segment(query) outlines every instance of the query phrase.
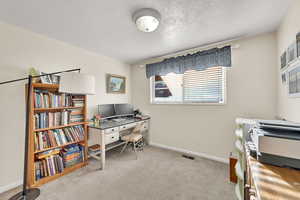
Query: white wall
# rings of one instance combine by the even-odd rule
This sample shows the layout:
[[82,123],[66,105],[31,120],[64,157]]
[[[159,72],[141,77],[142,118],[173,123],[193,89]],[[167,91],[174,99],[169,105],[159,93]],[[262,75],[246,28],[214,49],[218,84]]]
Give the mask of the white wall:
[[287,14],[278,30],[277,36],[278,46],[278,56],[277,54],[278,63],[277,67],[278,71],[277,77],[278,77],[278,115],[281,117],[291,121],[300,122],[300,115],[299,111],[300,105],[300,98],[292,98],[288,97],[287,84],[282,84],[281,80],[280,65],[280,56],[289,45],[296,40],[296,35],[300,30],[300,1],[296,0],[291,6]]
[[223,159],[228,159],[229,152],[233,150],[235,121],[235,117],[274,118],[276,113],[277,81],[276,37],[275,33],[271,33],[238,41],[234,43],[240,44],[240,48],[233,50],[232,55],[233,67],[227,71],[227,104],[223,106],[183,105],[151,105],[149,96],[150,92],[149,80],[145,78],[145,68],[132,66],[131,82],[132,84],[132,100],[134,105],[147,112],[151,115],[151,142],[191,151],[212,156]]
[[[45,37],[4,23],[0,23],[0,82],[25,76],[29,67],[34,67],[44,72],[51,72],[80,67],[83,69],[83,73],[87,73],[95,75],[96,79],[96,95],[88,97],[88,111],[90,116],[95,112],[97,104],[104,103],[123,103],[130,102],[130,67],[127,65],[110,58],[92,53],[56,40],[50,39]],[[22,179],[24,138],[24,125],[25,107],[24,86],[25,82],[6,85],[0,85],[0,129],[0,192],[10,186],[13,186]],[[126,95],[110,95],[105,93],[105,73],[111,73],[127,76],[127,91]]]

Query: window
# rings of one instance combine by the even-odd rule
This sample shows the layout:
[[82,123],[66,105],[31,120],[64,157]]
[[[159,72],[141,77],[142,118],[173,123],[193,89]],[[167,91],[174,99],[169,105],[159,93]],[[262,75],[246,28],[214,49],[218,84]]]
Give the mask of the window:
[[201,103],[224,104],[225,100],[225,69],[222,67],[212,67],[202,71],[195,71],[193,70],[187,71],[183,74],[170,73],[164,76],[159,76],[151,77],[150,81],[151,85],[151,103],[167,103],[177,103],[186,104]]

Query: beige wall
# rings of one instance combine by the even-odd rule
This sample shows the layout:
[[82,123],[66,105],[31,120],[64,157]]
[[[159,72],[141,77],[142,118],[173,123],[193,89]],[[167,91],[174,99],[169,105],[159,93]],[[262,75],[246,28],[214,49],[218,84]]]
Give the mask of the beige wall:
[[[278,64],[280,61],[280,56],[289,45],[296,40],[296,35],[300,30],[300,1],[296,0],[291,7],[278,30],[277,36],[278,46],[278,56],[277,54]],[[278,73],[277,75],[278,79],[278,115],[281,117],[291,121],[300,122],[300,115],[299,111],[300,107],[300,98],[294,98],[288,97],[287,85],[281,83],[280,64],[277,65]]]
[[227,71],[227,104],[222,106],[186,105],[150,105],[149,89],[150,91],[149,81],[145,76],[145,68],[132,66],[131,82],[132,84],[132,98],[133,104],[151,115],[151,142],[190,151],[201,154],[205,154],[225,160],[228,158],[229,152],[233,150],[235,121],[235,117],[274,118],[276,111],[277,83],[276,37],[275,33],[257,36],[235,42],[240,45],[240,49],[233,49],[232,55],[233,67]]
[[[24,30],[10,25],[0,23],[0,82],[21,77],[25,75],[29,67],[34,67],[45,72],[50,72],[59,71],[72,68],[82,68],[83,72],[95,75],[96,79],[96,95],[88,97],[89,115],[92,115],[96,109],[96,105],[100,103],[125,103],[130,101],[130,70],[129,66],[107,57],[95,54],[79,48],[30,32]],[[24,117],[25,113],[24,96],[24,82],[0,86],[0,109],[1,113],[0,118],[0,125],[1,129],[0,136],[0,192],[8,187],[17,184],[22,178],[24,138]],[[127,95],[109,95],[105,93],[105,73],[112,73],[127,76]]]

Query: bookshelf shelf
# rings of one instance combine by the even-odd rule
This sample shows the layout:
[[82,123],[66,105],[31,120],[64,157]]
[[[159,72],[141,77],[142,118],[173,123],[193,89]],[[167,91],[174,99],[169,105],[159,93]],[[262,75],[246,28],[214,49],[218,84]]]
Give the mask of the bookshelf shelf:
[[70,106],[68,107],[62,107],[48,108],[34,108],[34,111],[37,112],[41,112],[54,111],[58,111],[68,109],[82,109],[83,107]]
[[54,149],[59,148],[60,148],[73,144],[84,143],[84,141],[75,141],[77,142],[73,142],[62,145],[57,146],[48,148],[41,150],[36,151],[34,152],[35,154],[43,152]]
[[71,115],[79,115],[84,113],[81,111],[75,111],[77,112],[72,112]]
[[68,125],[57,126],[46,128],[40,129],[36,129],[32,131],[36,132],[39,132],[51,130],[55,129],[59,129],[68,127],[80,125],[84,125],[88,123],[89,122],[73,122],[75,123],[66,124]]
[[[50,96],[50,93],[59,96],[62,100],[62,102],[66,102],[65,98],[61,95],[67,96],[67,95],[58,92],[59,86],[60,85],[54,84],[33,83],[32,88],[29,94],[25,93],[31,96],[30,108],[29,112],[30,116],[29,123],[29,133],[28,166],[27,174],[28,174],[27,186],[30,188],[37,187],[56,179],[69,173],[86,165],[88,156],[87,155],[88,148],[87,147],[87,127],[88,123],[87,116],[87,99],[86,95],[77,95],[68,94],[68,101],[72,104],[66,103],[59,103],[59,105],[72,105],[70,106],[66,106],[47,108],[35,108],[36,95],[35,93],[43,92]],[[64,160],[61,150],[67,151],[69,149],[74,147],[68,145],[76,145],[77,143],[80,147],[80,155],[85,159],[80,163],[78,163],[73,166],[64,169],[63,173],[58,173],[52,176],[47,176],[47,172],[45,176],[40,179],[36,178],[36,173],[40,172],[42,164],[40,164],[46,161],[42,159],[52,159],[52,164],[55,156],[57,162],[62,159],[62,162],[66,162],[69,160]],[[70,138],[66,144],[40,150],[35,150],[35,141],[39,146],[40,141],[47,142],[51,142],[48,140],[35,140],[35,134],[48,134],[46,133],[37,133],[40,132],[47,132],[51,130],[67,128],[68,127],[74,127],[73,131],[74,130],[80,130],[82,134],[83,140],[81,138],[71,142]],[[59,114],[59,116],[63,116],[63,112],[69,109],[75,109],[71,111],[70,110],[68,120],[67,119],[68,124],[59,126],[55,126],[47,128],[39,129],[35,129],[35,123],[36,117],[41,115],[46,112],[50,117],[50,112],[54,112],[53,114]],[[80,117],[84,120],[81,122],[77,122],[69,123],[73,115],[83,115]],[[60,147],[60,152],[46,152]],[[76,127],[73,126],[82,125],[82,128]],[[56,169],[55,172],[61,171],[55,166]],[[64,123],[63,118],[58,118]],[[49,104],[50,107],[57,104]],[[80,105],[78,105],[78,101],[81,101]],[[63,135],[65,130],[61,130]],[[48,118],[45,120],[51,120]],[[54,145],[53,141],[51,144]],[[43,135],[39,137],[44,137]],[[26,84],[26,88],[28,87]],[[39,121],[43,119],[41,118]],[[45,156],[42,154],[46,154]]]
[[32,84],[33,88],[40,89],[59,89],[59,85],[57,84],[50,84],[38,83],[34,83]]
[[50,153],[50,154],[38,156],[37,159],[41,159],[48,158],[48,157],[56,155],[60,153],[60,151],[58,150],[56,150]]
[[86,164],[87,166],[87,162],[85,161],[83,162],[82,162],[71,167],[65,168],[63,172],[58,174],[56,174],[52,176],[45,177],[35,182],[32,186],[33,187],[38,187],[44,184],[54,180],[58,178],[74,171],[85,166]]

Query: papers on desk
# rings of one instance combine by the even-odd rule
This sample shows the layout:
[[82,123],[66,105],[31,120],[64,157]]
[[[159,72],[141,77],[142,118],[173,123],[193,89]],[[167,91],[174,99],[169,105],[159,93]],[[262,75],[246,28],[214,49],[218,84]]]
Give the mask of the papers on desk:
[[117,119],[112,119],[112,121],[117,122],[122,122],[127,120],[127,118],[115,118]]
[[141,120],[145,120],[151,118],[149,116],[145,115],[136,115],[135,119],[136,118]]

